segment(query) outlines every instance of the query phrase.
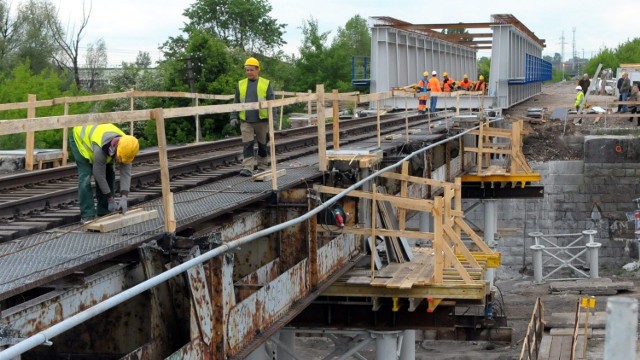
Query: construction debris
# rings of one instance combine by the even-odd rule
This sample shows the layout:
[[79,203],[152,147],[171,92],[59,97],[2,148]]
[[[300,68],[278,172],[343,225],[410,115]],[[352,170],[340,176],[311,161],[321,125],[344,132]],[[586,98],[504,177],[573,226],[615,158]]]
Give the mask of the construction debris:
[[573,294],[596,295],[614,295],[621,291],[631,291],[634,287],[634,283],[629,281],[619,282],[614,282],[610,279],[606,278],[600,278],[598,279],[588,279],[565,282],[554,282],[549,284],[550,293],[555,294]]

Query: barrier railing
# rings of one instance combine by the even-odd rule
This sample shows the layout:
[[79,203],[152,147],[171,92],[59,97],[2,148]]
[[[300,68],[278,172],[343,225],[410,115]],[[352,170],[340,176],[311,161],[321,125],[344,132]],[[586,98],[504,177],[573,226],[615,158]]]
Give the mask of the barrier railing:
[[[535,244],[530,247],[533,253],[534,281],[537,283],[542,283],[561,270],[566,268],[574,271],[574,273],[584,278],[598,278],[598,250],[602,245],[594,241],[594,235],[598,232],[595,230],[585,230],[581,233],[567,234],[550,234],[546,235],[540,232],[532,232],[528,235],[534,238]],[[560,246],[555,242],[549,240],[548,238],[574,237],[578,237],[565,246]],[[544,276],[543,273],[545,267],[554,267],[551,271]],[[581,265],[589,268],[589,274],[577,267]],[[578,245],[585,237],[589,238],[585,245]],[[575,280],[575,278],[553,278],[553,280]],[[588,252],[588,256],[585,260],[580,257]],[[548,255],[547,259],[543,261],[543,255]]]
[[524,339],[520,356],[520,360],[537,360],[540,352],[540,345],[544,332],[544,307],[540,298],[537,298],[527,330],[527,333]]

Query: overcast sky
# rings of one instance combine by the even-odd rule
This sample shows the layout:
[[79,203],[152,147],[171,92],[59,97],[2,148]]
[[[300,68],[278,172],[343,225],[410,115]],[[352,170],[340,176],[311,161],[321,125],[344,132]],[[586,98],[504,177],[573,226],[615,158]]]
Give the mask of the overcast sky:
[[[578,56],[590,57],[604,47],[614,48],[624,42],[640,35],[638,28],[640,21],[640,3],[636,0],[620,0],[610,3],[592,0],[547,0],[525,1],[503,0],[453,0],[435,1],[379,0],[270,0],[273,10],[270,15],[287,26],[284,38],[287,43],[283,49],[287,53],[296,52],[302,40],[300,27],[305,19],[316,18],[322,32],[330,31],[332,35],[352,17],[358,15],[367,18],[374,16],[389,16],[415,24],[424,23],[489,22],[491,14],[512,14],[523,23],[540,38],[546,40],[546,47],[543,51],[543,56],[561,52],[561,37],[564,30],[565,44],[565,59],[570,58],[573,50],[573,28],[575,28],[575,48]],[[139,50],[149,52],[153,61],[158,60],[161,55],[157,48],[171,36],[179,36],[186,20],[181,14],[195,0],[93,0],[92,12],[82,44],[95,43],[99,38],[104,38],[108,51],[109,65],[119,65],[122,61],[133,62]],[[77,27],[81,18],[82,0],[52,0],[60,9],[60,17],[64,24]],[[490,52],[484,50],[478,56],[490,56]]]

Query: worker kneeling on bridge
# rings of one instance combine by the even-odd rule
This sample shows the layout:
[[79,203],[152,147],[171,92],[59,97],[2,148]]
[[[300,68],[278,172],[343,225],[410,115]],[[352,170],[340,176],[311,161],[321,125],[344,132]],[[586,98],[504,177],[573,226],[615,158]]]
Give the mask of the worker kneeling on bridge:
[[[257,169],[261,171],[268,166],[267,149],[269,110],[265,109],[234,112],[230,114],[230,124],[235,127],[238,126],[238,117],[240,120],[240,125],[243,148],[243,168],[239,174],[243,176],[253,176],[253,171]],[[235,94],[234,103],[246,103],[270,100],[274,100],[275,96],[269,80],[259,76],[260,70],[260,65],[257,59],[251,57],[246,60],[244,65],[247,77],[239,81],[236,87]],[[258,141],[258,151],[257,162],[254,156],[254,140]]]
[[[127,198],[130,188],[132,163],[139,150],[139,141],[133,136],[127,135],[120,129],[112,124],[75,126],[69,138],[71,150],[75,159],[78,172],[78,193],[82,223],[93,220],[96,216],[103,216],[115,211],[127,212]],[[114,198],[115,190],[115,163],[119,164],[120,176],[120,191],[121,197],[118,201]],[[91,180],[92,174],[96,182],[97,212],[94,203]]]

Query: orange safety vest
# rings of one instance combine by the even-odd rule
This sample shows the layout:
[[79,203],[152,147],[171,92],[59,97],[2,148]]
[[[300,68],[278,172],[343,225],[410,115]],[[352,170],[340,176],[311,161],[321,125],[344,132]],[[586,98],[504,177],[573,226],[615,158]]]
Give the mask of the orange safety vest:
[[474,89],[474,91],[485,91],[485,81],[479,81],[475,84]]
[[453,88],[455,82],[453,78],[449,77],[445,80],[443,80],[443,88],[444,92],[450,92],[454,89]]
[[464,79],[464,80],[460,82],[460,88],[462,88],[464,90],[470,90],[473,86],[472,82],[467,79]]
[[431,92],[441,92],[441,89],[440,82],[437,78],[437,76],[432,76],[431,79],[430,79],[427,87],[429,88]]

